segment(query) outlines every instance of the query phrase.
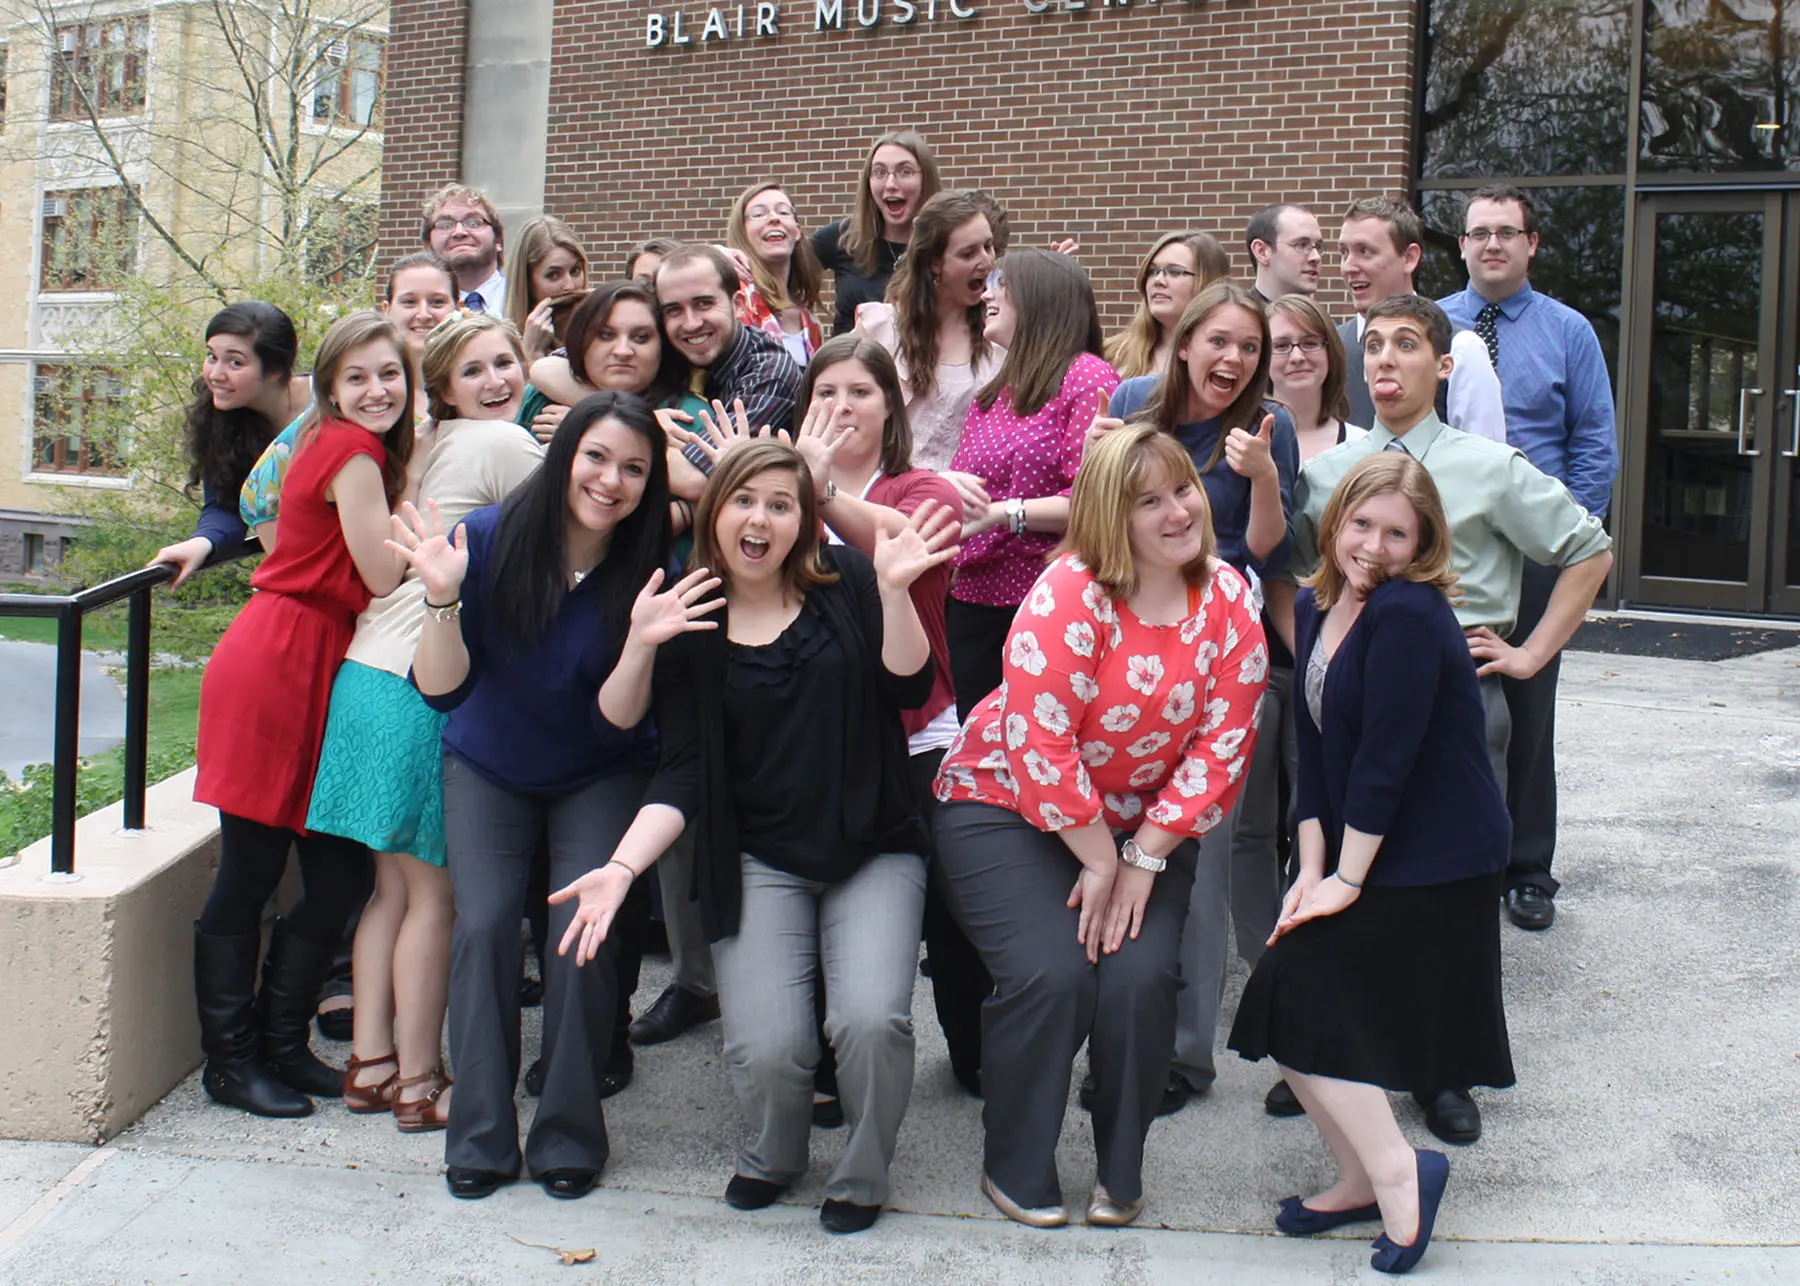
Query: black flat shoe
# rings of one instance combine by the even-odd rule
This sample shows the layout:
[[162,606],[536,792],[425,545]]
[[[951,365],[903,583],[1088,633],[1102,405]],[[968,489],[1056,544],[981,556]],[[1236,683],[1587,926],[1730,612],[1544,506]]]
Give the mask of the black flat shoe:
[[580,1168],[558,1168],[547,1170],[534,1176],[543,1188],[546,1194],[554,1198],[570,1200],[582,1198],[596,1187],[600,1178],[600,1170]]
[[816,1098],[812,1106],[812,1123],[814,1128],[827,1129],[841,1128],[845,1123],[845,1116],[841,1102],[836,1096],[820,1099]]
[[315,1020],[317,1028],[323,1038],[337,1042],[347,1042],[353,1039],[353,1008],[348,1006],[317,1012]]
[[630,1085],[634,1076],[634,1070],[631,1064],[620,1067],[609,1068],[603,1075],[601,1081],[600,1098],[605,1099],[615,1096]]
[[544,1081],[544,1074],[543,1061],[541,1057],[535,1061],[526,1069],[523,1079],[523,1085],[528,1097],[541,1097]]
[[1284,1079],[1277,1081],[1265,1095],[1264,1108],[1266,1114],[1273,1117],[1288,1118],[1305,1115],[1305,1108],[1294,1094],[1290,1085]]
[[1505,909],[1510,919],[1517,927],[1529,931],[1541,931],[1551,927],[1555,919],[1555,902],[1551,895],[1535,885],[1521,885],[1508,890],[1505,899]]
[[642,1017],[631,1023],[629,1033],[630,1040],[637,1045],[653,1045],[674,1039],[696,1026],[719,1019],[720,1013],[717,995],[703,997],[677,984],[671,984]]
[[735,1209],[743,1211],[762,1210],[777,1201],[787,1190],[786,1185],[735,1174],[727,1185],[724,1196],[725,1202]]
[[1432,1134],[1444,1142],[1460,1146],[1474,1143],[1481,1137],[1482,1127],[1479,1108],[1467,1089],[1446,1089],[1425,1095],[1414,1094],[1414,1098],[1424,1110],[1425,1123]]
[[519,986],[518,995],[520,1008],[532,1008],[542,1006],[544,995],[544,985],[541,980],[531,977],[522,977]]
[[515,1182],[518,1175],[476,1168],[451,1166],[447,1168],[445,1177],[451,1196],[461,1199],[481,1199],[490,1196],[501,1187]]
[[825,1231],[835,1234],[847,1234],[865,1231],[875,1224],[882,1212],[882,1207],[878,1205],[861,1205],[846,1201],[828,1199],[823,1202],[820,1214],[820,1222]]

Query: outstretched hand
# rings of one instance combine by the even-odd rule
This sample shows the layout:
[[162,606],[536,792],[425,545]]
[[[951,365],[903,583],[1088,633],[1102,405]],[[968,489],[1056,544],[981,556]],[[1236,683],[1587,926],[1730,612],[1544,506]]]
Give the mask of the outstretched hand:
[[551,894],[548,900],[551,906],[578,899],[574,915],[557,948],[558,956],[566,956],[575,947],[575,965],[579,967],[594,959],[605,940],[611,924],[633,883],[632,873],[622,864],[608,862]]
[[954,558],[961,551],[956,542],[960,530],[955,513],[950,507],[928,500],[922,503],[899,532],[891,535],[883,529],[877,529],[873,560],[878,583],[897,590],[906,590],[925,572]]
[[793,440],[793,444],[805,460],[812,477],[816,499],[823,500],[838,451],[854,427],[836,420],[836,408],[832,403],[819,399],[812,402],[806,410],[798,435]]
[[[749,426],[745,408],[741,399],[735,399],[729,413],[723,402],[715,399],[710,410],[702,409],[698,414],[699,428],[697,433],[664,420],[665,433],[682,443],[695,445],[715,466],[728,451],[757,436],[770,434],[770,427],[765,425],[754,431]],[[783,441],[791,440],[785,431],[777,435]]]
[[458,598],[468,565],[466,528],[460,523],[448,534],[442,530],[441,515],[435,502],[427,500],[424,514],[409,500],[390,518],[394,535],[383,543],[396,551],[416,573],[426,590],[427,601],[444,604]]
[[721,580],[702,567],[691,571],[665,590],[661,588],[665,579],[663,569],[655,570],[634,601],[630,614],[628,638],[648,646],[658,646],[686,632],[718,629],[718,621],[703,619],[725,605],[724,597],[708,597],[721,587]]
[[1252,479],[1274,475],[1277,471],[1272,454],[1272,435],[1275,421],[1273,414],[1265,414],[1257,433],[1251,434],[1242,429],[1233,429],[1228,433],[1225,444],[1226,462],[1232,470],[1243,477]]

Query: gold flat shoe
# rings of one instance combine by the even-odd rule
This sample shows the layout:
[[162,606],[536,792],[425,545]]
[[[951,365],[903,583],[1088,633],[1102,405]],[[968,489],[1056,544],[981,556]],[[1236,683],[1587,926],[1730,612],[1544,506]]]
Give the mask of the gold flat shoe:
[[1103,1186],[1096,1184],[1087,1210],[1086,1221],[1091,1225],[1107,1227],[1124,1227],[1134,1222],[1144,1210],[1145,1200],[1141,1197],[1133,1202],[1121,1202],[1111,1197]]
[[1033,1208],[1021,1207],[1006,1195],[984,1174],[981,1181],[982,1191],[999,1211],[1008,1218],[1025,1225],[1038,1228],[1052,1228],[1066,1226],[1069,1220],[1067,1209],[1060,1205],[1051,1207]]

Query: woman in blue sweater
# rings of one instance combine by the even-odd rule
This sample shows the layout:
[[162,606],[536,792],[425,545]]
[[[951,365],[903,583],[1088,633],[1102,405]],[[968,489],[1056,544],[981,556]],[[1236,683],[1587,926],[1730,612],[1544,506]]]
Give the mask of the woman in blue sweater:
[[1350,472],[1332,495],[1320,525],[1321,564],[1296,602],[1298,803],[1301,874],[1283,904],[1281,919],[1245,990],[1229,1044],[1248,1060],[1272,1056],[1334,1155],[1339,1180],[1321,1194],[1283,1199],[1275,1224],[1286,1234],[1307,1235],[1350,1223],[1381,1220],[1372,1266],[1383,1272],[1406,1272],[1425,1254],[1449,1171],[1442,1153],[1411,1150],[1394,1117],[1386,1092],[1427,1090],[1444,1083],[1508,1087],[1514,1080],[1501,997],[1497,902],[1510,844],[1510,819],[1485,749],[1484,711],[1473,661],[1452,610],[1451,535],[1436,488],[1423,466],[1402,452],[1372,456]]

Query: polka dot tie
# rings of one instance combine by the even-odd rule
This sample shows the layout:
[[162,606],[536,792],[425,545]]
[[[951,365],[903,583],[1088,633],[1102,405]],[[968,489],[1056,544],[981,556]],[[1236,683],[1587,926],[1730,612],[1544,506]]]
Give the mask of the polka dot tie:
[[1501,313],[1500,305],[1490,302],[1485,305],[1476,317],[1474,328],[1476,334],[1485,344],[1490,358],[1497,370],[1499,351],[1499,341],[1497,333],[1497,320]]

